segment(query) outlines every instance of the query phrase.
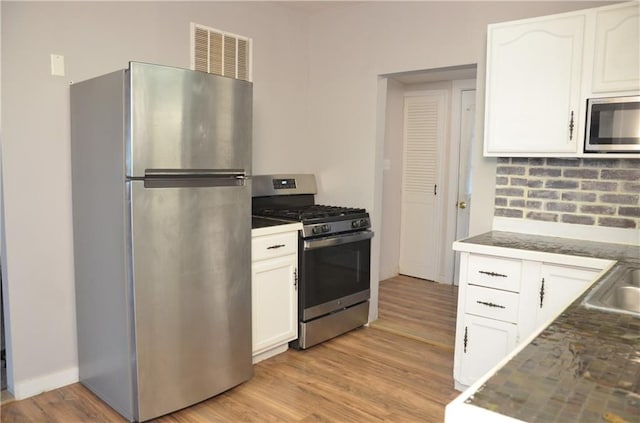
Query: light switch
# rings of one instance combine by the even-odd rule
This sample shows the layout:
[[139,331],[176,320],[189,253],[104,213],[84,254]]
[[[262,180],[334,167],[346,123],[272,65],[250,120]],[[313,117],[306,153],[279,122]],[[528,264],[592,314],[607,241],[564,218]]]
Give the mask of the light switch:
[[51,74],[55,76],[65,76],[64,56],[57,54],[51,54]]

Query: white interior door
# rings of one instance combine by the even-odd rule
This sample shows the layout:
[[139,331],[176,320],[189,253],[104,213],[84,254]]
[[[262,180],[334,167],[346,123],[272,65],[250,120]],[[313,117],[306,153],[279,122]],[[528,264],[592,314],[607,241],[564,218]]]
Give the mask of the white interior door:
[[399,273],[425,279],[434,280],[437,273],[439,234],[438,226],[439,218],[439,192],[440,166],[444,139],[447,108],[447,92],[443,90],[433,90],[406,94],[404,101],[403,170],[401,212],[401,227],[399,269]]
[[[476,106],[475,102],[476,92],[474,89],[460,91],[460,140],[458,182],[456,209],[456,231],[455,240],[468,237],[469,231],[469,219],[471,202],[472,184],[471,177],[472,171],[471,167],[472,163],[471,156],[475,130],[475,116]],[[454,259],[454,284],[458,284],[459,268],[459,253],[456,253]]]

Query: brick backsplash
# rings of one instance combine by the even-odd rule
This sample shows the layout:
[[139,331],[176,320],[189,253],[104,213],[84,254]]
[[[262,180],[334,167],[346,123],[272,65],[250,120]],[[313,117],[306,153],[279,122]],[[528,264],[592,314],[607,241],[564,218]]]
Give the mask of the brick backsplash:
[[552,222],[632,229],[640,229],[640,160],[630,159],[589,159],[527,158],[499,158],[496,171],[496,181],[495,216]]

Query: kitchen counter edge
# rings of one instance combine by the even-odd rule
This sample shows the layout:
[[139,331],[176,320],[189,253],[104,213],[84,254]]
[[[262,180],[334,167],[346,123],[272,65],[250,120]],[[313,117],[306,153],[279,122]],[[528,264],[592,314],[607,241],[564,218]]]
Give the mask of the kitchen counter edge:
[[273,226],[254,228],[251,231],[252,237],[270,235],[288,232],[301,230],[303,228],[302,223],[298,222],[293,223],[275,224]]

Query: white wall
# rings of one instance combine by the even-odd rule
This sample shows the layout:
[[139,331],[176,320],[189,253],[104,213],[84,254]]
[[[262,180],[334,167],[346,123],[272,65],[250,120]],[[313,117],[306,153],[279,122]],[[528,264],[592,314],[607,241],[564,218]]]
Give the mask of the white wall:
[[[309,107],[310,122],[309,141],[323,147],[316,154],[307,158],[308,167],[316,170],[323,183],[319,197],[322,202],[364,206],[372,211],[374,231],[381,233],[382,189],[374,185],[376,180],[381,182],[382,158],[384,136],[377,134],[385,129],[378,127],[378,75],[483,62],[486,42],[486,25],[490,23],[598,6],[591,2],[366,2],[316,15],[311,21],[309,39],[310,52]],[[485,181],[491,179],[491,183],[476,184],[470,227],[472,233],[490,230],[493,207],[493,193],[495,178],[495,159],[484,159],[481,154],[475,156],[474,178]],[[372,293],[373,305],[370,315],[374,320],[377,316],[377,289],[379,274],[380,237],[374,237],[372,264]],[[483,218],[480,222],[474,218],[475,213]],[[483,78],[480,69],[478,78]]]
[[[69,83],[127,67],[129,59],[183,67],[189,67],[189,22],[195,22],[254,38],[254,173],[266,173],[287,169],[291,163],[290,157],[306,154],[307,51],[306,22],[300,13],[272,3],[166,3],[81,2],[62,3],[2,2],[2,101],[4,184],[6,229],[8,302],[11,314],[12,363],[16,397],[28,396],[48,387],[72,382],[77,373],[70,186],[69,121]],[[49,75],[50,53],[64,54],[67,74],[64,78]]]
[[400,234],[401,190],[403,162],[403,121],[404,95],[405,85],[390,78],[387,82],[387,93],[384,150],[383,159],[388,161],[389,168],[383,172],[382,202],[380,239],[380,281],[398,275],[400,240]]

